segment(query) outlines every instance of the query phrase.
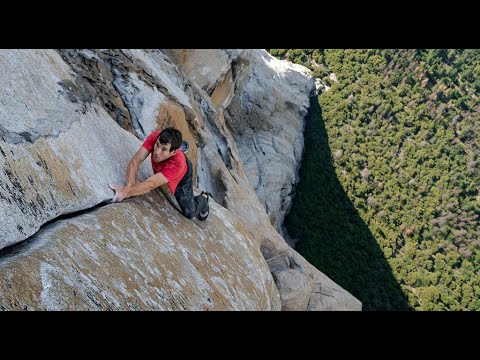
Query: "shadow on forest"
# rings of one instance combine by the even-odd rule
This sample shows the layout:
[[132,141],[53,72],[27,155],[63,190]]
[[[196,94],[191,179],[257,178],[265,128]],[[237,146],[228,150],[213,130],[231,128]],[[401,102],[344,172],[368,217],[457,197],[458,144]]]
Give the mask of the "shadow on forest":
[[304,156],[300,170],[300,179],[291,209],[285,220],[285,225],[290,236],[298,240],[296,250],[318,269],[362,302],[364,310],[411,310],[405,295],[396,281],[380,247],[345,192],[335,173],[328,141],[328,136],[317,97],[311,97],[310,108],[306,119]]

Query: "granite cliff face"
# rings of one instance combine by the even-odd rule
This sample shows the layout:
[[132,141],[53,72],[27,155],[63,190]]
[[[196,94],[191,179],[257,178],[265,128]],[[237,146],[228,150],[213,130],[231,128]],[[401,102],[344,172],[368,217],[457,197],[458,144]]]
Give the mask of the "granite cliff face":
[[195,50],[174,50],[172,56],[189,79],[204,90],[223,113],[227,127],[232,135],[240,155],[244,170],[275,228],[280,231],[285,216],[291,205],[293,188],[298,181],[298,169],[303,150],[303,139],[304,119],[308,111],[309,97],[315,93],[315,80],[305,73],[305,68],[276,59],[263,50]]
[[[294,183],[297,164],[303,146],[302,125],[307,109],[310,79],[294,69],[281,70],[283,65],[268,66],[274,60],[259,50],[0,50],[0,223],[0,306],[4,309],[104,310],[109,309],[268,310],[361,310],[360,302],[325,276],[287,245],[277,230],[290,201],[278,192]],[[159,190],[116,204],[108,204],[113,194],[108,184],[123,184],[126,165],[148,134],[155,128],[177,126],[191,146],[188,155],[195,167],[197,187],[214,193],[210,218],[205,223],[184,218]],[[260,160],[250,159],[250,144],[262,148]],[[146,161],[138,174],[141,181],[152,174]],[[282,163],[281,173],[269,169]]]

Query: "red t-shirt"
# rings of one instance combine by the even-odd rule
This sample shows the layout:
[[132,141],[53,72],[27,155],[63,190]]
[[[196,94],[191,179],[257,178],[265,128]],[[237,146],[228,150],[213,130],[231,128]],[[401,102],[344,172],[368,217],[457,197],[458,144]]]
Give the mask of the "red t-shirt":
[[185,174],[187,170],[187,166],[185,156],[181,150],[179,149],[175,155],[164,161],[158,163],[154,161],[153,156],[153,151],[154,145],[160,133],[160,130],[154,130],[147,138],[142,145],[147,151],[151,153],[151,159],[152,167],[154,174],[161,172],[165,178],[169,181],[168,186],[174,194],[178,184]]

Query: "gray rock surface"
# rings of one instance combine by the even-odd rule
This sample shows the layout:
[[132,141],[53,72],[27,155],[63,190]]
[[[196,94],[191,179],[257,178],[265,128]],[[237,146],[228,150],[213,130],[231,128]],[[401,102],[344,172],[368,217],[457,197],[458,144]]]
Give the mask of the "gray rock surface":
[[[59,309],[180,309],[359,310],[362,303],[329,279],[288,246],[272,225],[272,211],[267,215],[264,200],[252,185],[253,169],[246,171],[240,150],[243,145],[241,102],[234,99],[242,94],[256,94],[259,99],[263,96],[258,88],[249,92],[250,81],[261,82],[265,88],[276,84],[258,78],[259,71],[251,66],[252,60],[267,61],[262,51],[228,51],[231,68],[216,65],[221,75],[206,74],[216,85],[202,88],[186,76],[168,51],[150,50],[51,50],[0,50],[0,250],[0,302],[4,308]],[[114,193],[107,185],[124,184],[126,166],[150,130],[167,126],[178,126],[191,146],[189,156],[194,164],[198,187],[213,193],[211,220],[201,223],[184,219],[160,194],[153,193],[118,204],[106,205]],[[140,181],[151,175],[149,161],[145,161],[139,176]],[[254,123],[263,140],[268,128],[276,129],[276,122],[261,129],[260,123]],[[301,112],[302,105],[284,105],[287,112]],[[293,150],[292,143],[279,136],[278,141]],[[264,68],[264,77],[275,76]]]
[[237,146],[244,169],[260,201],[264,206],[272,223],[279,233],[285,216],[291,205],[293,189],[298,180],[298,172],[303,150],[303,137],[304,121],[309,105],[309,96],[315,94],[315,86],[314,79],[308,75],[308,69],[298,65],[293,65],[276,59],[263,50],[231,50],[221,49],[185,50],[173,50],[170,54],[188,78],[211,97],[212,103],[221,109],[225,109],[224,116],[227,125]]
[[[60,215],[81,210],[111,199],[113,193],[107,184],[124,182],[125,165],[138,148],[140,141],[120,128],[100,106],[73,102],[66,96],[60,83],[72,80],[69,69],[54,50],[1,50],[0,55],[0,83],[5,92],[1,97],[0,154],[0,221],[2,225],[0,233],[0,249],[23,240],[35,233],[40,226]],[[139,176],[146,178],[151,172],[146,163]]]
[[219,205],[213,204],[208,222],[192,221],[187,219],[171,207],[158,190],[151,194],[104,206],[84,214],[47,226],[26,243],[14,247],[0,257],[0,308],[4,310],[242,310],[280,310],[281,305],[279,294],[262,256],[254,241],[242,232],[230,213]]
[[231,102],[226,109],[225,117],[235,139],[245,171],[251,182],[260,201],[264,205],[271,222],[279,233],[285,216],[291,205],[294,187],[298,180],[298,173],[304,145],[303,135],[304,119],[308,112],[309,98],[315,87],[313,78],[300,71],[299,67],[274,58],[265,51],[258,50],[252,53],[250,61],[251,70],[238,80],[237,89]]

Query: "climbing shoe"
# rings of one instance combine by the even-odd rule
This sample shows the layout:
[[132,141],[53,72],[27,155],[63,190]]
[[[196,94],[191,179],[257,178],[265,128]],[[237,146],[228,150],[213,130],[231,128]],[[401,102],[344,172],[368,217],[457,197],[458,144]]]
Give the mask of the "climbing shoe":
[[202,191],[200,195],[206,195],[207,202],[206,205],[206,209],[200,212],[198,218],[202,221],[206,220],[209,214],[209,206],[208,201],[209,203],[209,197],[213,196],[211,194],[211,193],[204,191]]

